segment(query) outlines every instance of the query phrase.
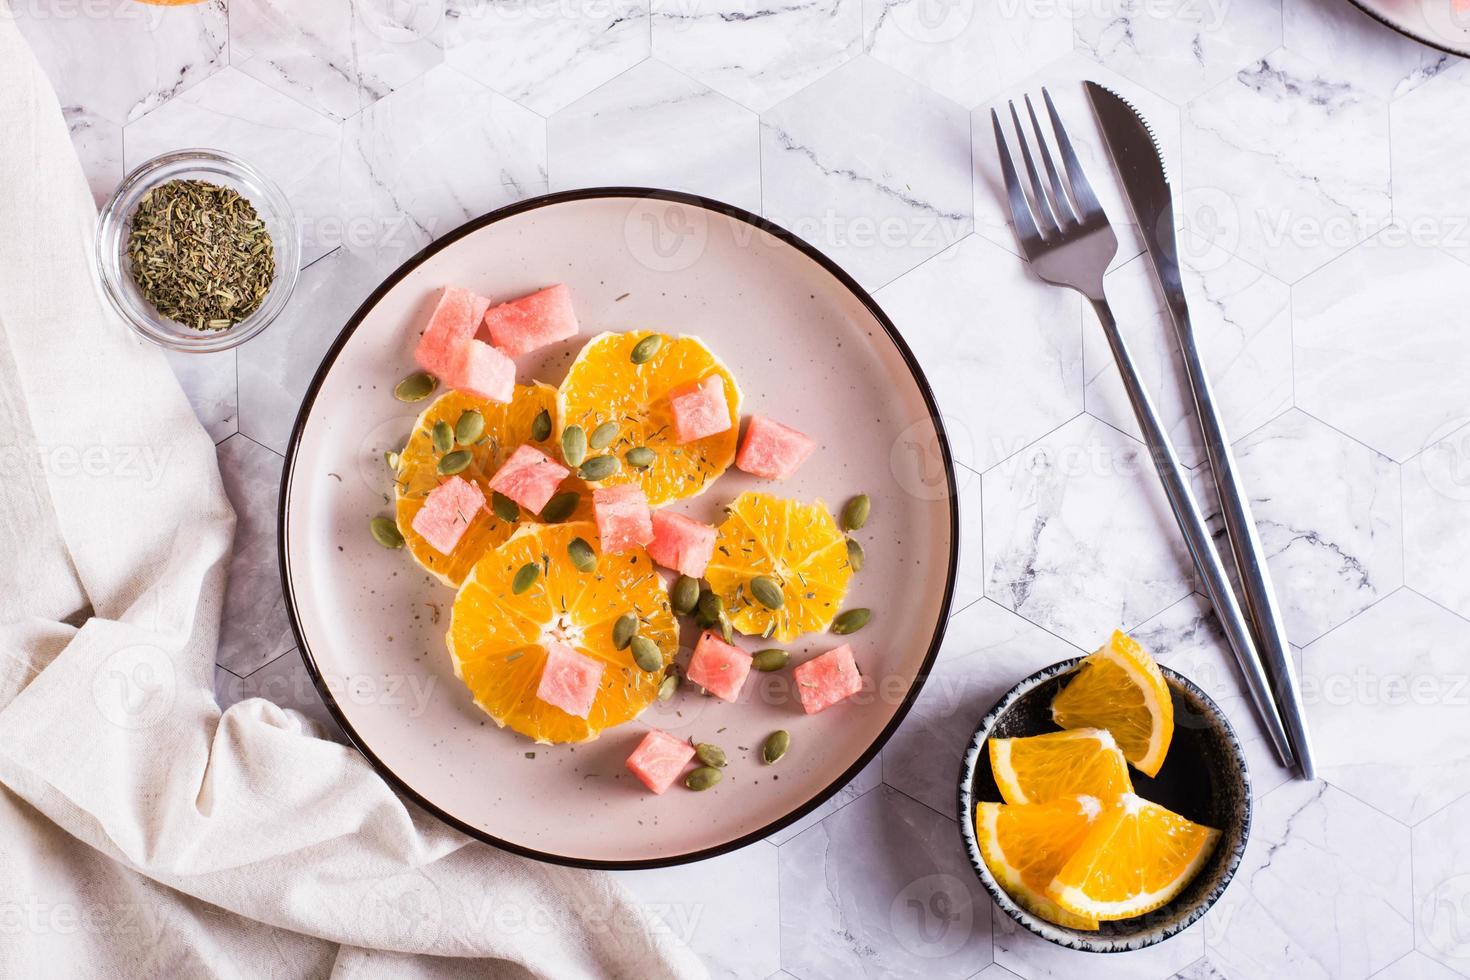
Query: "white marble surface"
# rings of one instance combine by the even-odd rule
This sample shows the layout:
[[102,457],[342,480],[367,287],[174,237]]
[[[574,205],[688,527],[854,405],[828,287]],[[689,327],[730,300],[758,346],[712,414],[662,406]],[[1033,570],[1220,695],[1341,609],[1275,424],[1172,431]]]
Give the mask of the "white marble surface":
[[[239,524],[217,688],[223,703],[259,695],[330,724],[285,630],[273,544],[278,471],[300,397],[322,353],[353,308],[397,262],[469,217],[546,190],[619,182],[662,184],[724,199],[796,228],[875,289],[931,376],[959,460],[962,560],[950,627],[935,673],[896,738],[846,789],[794,827],[708,865],[621,876],[670,936],[702,952],[715,975],[735,977],[1218,978],[1470,978],[1470,542],[1470,171],[1470,68],[1395,35],[1340,0],[410,0],[218,0],[182,7],[17,0],[10,5],[56,87],[93,193],[104,198],[126,169],[163,150],[200,143],[240,151],[286,185],[306,227],[306,268],[287,316],[237,353],[169,359],[214,440]],[[1115,625],[1131,629],[1169,665],[1193,678],[1233,716],[1247,751],[1258,809],[1245,864],[1223,900],[1199,926],[1142,953],[1095,958],[1046,944],[993,909],[968,869],[956,835],[953,785],[961,745],[989,702],[1030,670],[1093,647]],[[1299,655],[1324,778],[1293,782],[1271,758],[1149,466],[1091,311],[1025,269],[1000,205],[988,110],[1045,84],[1057,99],[1122,242],[1107,284],[1148,380],[1191,464],[1200,458],[1177,382],[1175,349],[1077,81],[1088,77],[1119,90],[1151,119],[1179,198],[1188,291]]]

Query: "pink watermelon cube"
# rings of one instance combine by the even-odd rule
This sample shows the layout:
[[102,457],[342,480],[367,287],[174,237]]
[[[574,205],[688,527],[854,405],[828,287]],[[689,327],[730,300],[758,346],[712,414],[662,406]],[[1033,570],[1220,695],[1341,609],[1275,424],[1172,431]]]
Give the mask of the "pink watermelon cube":
[[650,557],[658,564],[694,578],[702,577],[712,555],[717,535],[716,528],[681,515],[663,511],[652,513],[653,540],[646,546]]
[[686,741],[678,739],[660,730],[651,729],[626,761],[626,765],[654,794],[662,794],[678,777],[695,754],[695,748]]
[[853,695],[861,689],[862,679],[857,669],[851,646],[844,644],[794,668],[792,675],[805,713],[813,715]]
[[701,380],[680,386],[669,393],[670,407],[673,418],[676,441],[682,444],[727,431],[732,425],[726,394],[724,380],[716,373]]
[[579,329],[569,291],[565,285],[559,284],[489,309],[484,315],[484,322],[492,343],[507,355],[514,358],[576,335]]
[[461,346],[451,357],[441,379],[450,387],[497,403],[508,403],[513,399],[515,382],[515,363],[505,354],[483,341],[471,340]]
[[422,507],[412,520],[411,527],[441,554],[450,554],[473,520],[485,506],[485,495],[478,486],[455,475],[442,483],[428,494]]
[[426,371],[444,380],[451,372],[460,348],[474,337],[489,305],[489,300],[463,288],[446,286],[415,351],[415,361]]
[[586,718],[589,714],[600,685],[605,666],[604,662],[587,656],[558,642],[551,641],[546,644],[547,655],[536,693],[538,699],[577,717]]
[[594,512],[603,554],[615,554],[648,544],[654,537],[650,508],[643,490],[635,484],[598,488],[593,491]]
[[523,444],[516,449],[497,471],[488,484],[491,490],[501,493],[532,513],[539,513],[572,471],[529,444]]
[[816,442],[799,431],[762,416],[751,416],[736,459],[736,466],[745,472],[769,479],[785,479],[793,475],[801,465],[815,450]]
[[741,649],[726,642],[713,632],[705,631],[700,637],[691,656],[686,672],[686,678],[717,697],[732,702],[736,700],[752,665],[753,658]]

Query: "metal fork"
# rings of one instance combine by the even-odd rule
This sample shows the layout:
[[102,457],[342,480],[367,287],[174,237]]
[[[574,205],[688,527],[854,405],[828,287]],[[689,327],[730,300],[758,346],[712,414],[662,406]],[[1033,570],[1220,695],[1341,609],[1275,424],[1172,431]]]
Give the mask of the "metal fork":
[[1241,671],[1258,714],[1284,766],[1293,767],[1294,758],[1267,675],[1219,553],[1177,455],[1118,328],[1104,292],[1104,275],[1117,250],[1117,239],[1081,167],[1049,93],[1043,87],[1042,95],[1068,182],[1064,188],[1029,94],[1024,99],[1046,183],[1041,179],[1014,101],[1009,107],[1031,196],[1030,202],[1018,176],[998,113],[991,111],[1000,162],[1013,223],[1023,251],[1034,272],[1045,281],[1077,290],[1090,300],[1106,336],[1139,425],[1165,489],[1167,497]]

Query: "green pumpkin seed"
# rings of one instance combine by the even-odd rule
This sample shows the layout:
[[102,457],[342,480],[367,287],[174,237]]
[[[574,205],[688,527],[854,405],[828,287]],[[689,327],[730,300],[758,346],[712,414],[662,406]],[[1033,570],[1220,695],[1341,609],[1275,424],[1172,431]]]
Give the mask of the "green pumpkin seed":
[[647,672],[655,672],[661,670],[664,666],[662,653],[655,642],[645,637],[636,636],[631,639],[630,647],[634,661],[639,668]]
[[625,455],[625,459],[630,466],[640,469],[646,469],[656,461],[657,455],[655,451],[645,446],[640,446],[629,450]]
[[617,472],[620,468],[617,457],[608,455],[590,457],[579,467],[578,474],[581,478],[589,482],[597,482],[603,480]]
[[446,476],[460,473],[467,469],[472,461],[472,453],[467,450],[459,450],[445,454],[440,460],[437,467],[439,473]]
[[540,515],[543,522],[548,523],[559,523],[567,519],[575,509],[578,503],[578,494],[574,491],[566,491],[555,495],[547,502]]
[[540,442],[544,441],[550,436],[552,427],[551,417],[548,410],[544,409],[534,418],[531,429],[531,436],[534,441]]
[[851,538],[847,538],[846,542],[850,566],[853,572],[860,572],[862,568],[865,558],[865,554],[862,544],[855,539]]
[[561,439],[563,459],[568,467],[579,467],[586,456],[587,445],[584,430],[578,425],[574,424],[566,427],[563,431]]
[[429,396],[437,386],[437,379],[425,372],[416,372],[401,380],[395,387],[393,391],[394,397],[403,402],[417,402]]
[[789,748],[790,742],[790,734],[784,730],[779,730],[769,735],[762,748],[762,756],[765,764],[773,764],[785,755]]
[[706,766],[701,766],[690,773],[685,780],[685,784],[688,789],[695,791],[703,791],[709,789],[719,783],[723,777],[722,771],[717,768]]
[[612,639],[616,650],[621,650],[627,649],[637,633],[639,622],[635,613],[628,612],[619,617],[612,630]]
[[449,452],[453,447],[455,439],[453,430],[445,420],[437,420],[432,429],[432,442],[434,450],[441,454]]
[[724,768],[727,764],[726,752],[717,745],[710,743],[696,743],[695,752],[696,757],[702,765],[717,768]]
[[389,468],[396,472],[398,470],[401,458],[400,453],[391,450],[384,453],[385,462]]
[[619,427],[615,422],[605,422],[594,428],[589,438],[589,446],[594,450],[601,450],[607,448],[618,437]]
[[866,523],[870,514],[871,505],[870,498],[865,494],[860,494],[850,499],[844,507],[842,515],[842,523],[844,531],[853,531],[861,529]]
[[693,612],[698,604],[700,596],[700,589],[698,580],[686,575],[681,575],[676,581],[671,590],[671,603],[674,613],[681,615],[687,615]]
[[567,550],[570,559],[578,570],[588,574],[597,568],[597,557],[590,544],[583,538],[577,537],[568,544]]
[[496,517],[507,523],[513,523],[519,520],[520,510],[516,502],[498,491],[492,491],[491,508]]
[[657,699],[661,702],[668,701],[677,690],[680,685],[680,679],[678,673],[670,673],[664,678],[660,684],[657,695]]
[[864,608],[854,608],[846,611],[837,616],[831,627],[831,633],[843,635],[854,633],[867,625],[871,618],[871,610]]
[[540,575],[540,565],[534,561],[522,566],[516,573],[512,581],[512,594],[519,595],[525,593],[536,583]]
[[638,342],[633,348],[630,354],[630,359],[633,364],[641,365],[647,362],[658,352],[662,345],[663,337],[658,334],[651,334]]
[[466,446],[476,442],[484,434],[485,424],[483,414],[477,410],[472,409],[463,412],[457,421],[454,428],[454,437],[457,444]]
[[765,576],[758,576],[749,583],[751,594],[765,607],[772,610],[780,609],[784,604],[784,596],[780,587],[773,578]]
[[710,591],[703,591],[698,600],[698,610],[702,617],[712,625],[717,622],[724,614],[724,603],[720,596]]
[[405,542],[394,521],[383,517],[376,517],[371,520],[370,528],[373,538],[383,547],[394,550],[404,547]]
[[753,655],[752,665],[756,670],[764,672],[771,672],[779,670],[785,667],[789,661],[789,655],[787,651],[777,648],[770,648],[759,651]]

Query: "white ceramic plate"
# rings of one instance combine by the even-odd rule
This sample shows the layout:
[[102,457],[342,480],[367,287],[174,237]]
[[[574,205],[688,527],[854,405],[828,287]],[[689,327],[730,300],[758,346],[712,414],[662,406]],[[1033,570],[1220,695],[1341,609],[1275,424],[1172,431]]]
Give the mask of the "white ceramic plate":
[[1371,16],[1397,31],[1423,43],[1449,53],[1470,57],[1470,9],[1456,10],[1453,0],[1351,0],[1354,4]]
[[[765,836],[819,805],[872,759],[905,714],[938,651],[955,575],[958,527],[953,467],[933,399],[914,358],[870,296],[812,247],[740,210],[687,195],[615,188],[562,193],[527,201],[476,220],[444,237],[396,271],[360,308],[329,351],[307,394],[290,443],[281,499],[281,560],[288,605],[303,657],[328,706],[356,745],[392,784],[439,817],[481,840],[544,860],[589,867],[651,867],[711,857]],[[743,388],[746,413],[766,413],[814,436],[822,448],[791,481],[774,485],[731,470],[702,496],[674,507],[703,521],[718,522],[722,504],[755,487],[837,507],[854,492],[871,494],[874,514],[863,533],[867,562],[850,591],[848,605],[874,608],[874,621],[851,639],[866,683],[862,694],[817,716],[804,716],[790,688],[790,672],[751,675],[740,703],[726,704],[685,685],[672,700],[582,746],[541,747],[493,724],[455,677],[443,641],[454,593],[419,570],[403,552],[386,552],[367,533],[370,516],[391,514],[384,450],[401,446],[417,413],[391,397],[393,385],[413,368],[411,352],[442,285],[457,283],[502,302],[557,281],[570,287],[584,336],[522,360],[519,378],[559,383],[581,342],[599,331],[645,328],[700,335],[726,361]],[[661,797],[648,793],[622,764],[649,726],[723,745],[731,760],[721,785],[700,794],[676,785]],[[760,763],[758,746],[778,727],[792,732],[791,753],[774,767]],[[821,634],[792,643],[793,664],[838,645],[842,638]]]

